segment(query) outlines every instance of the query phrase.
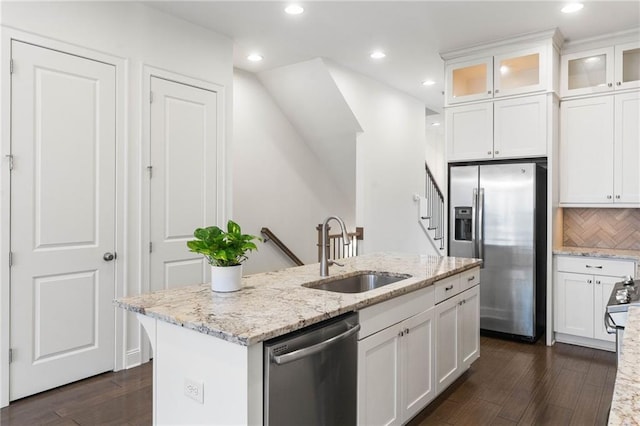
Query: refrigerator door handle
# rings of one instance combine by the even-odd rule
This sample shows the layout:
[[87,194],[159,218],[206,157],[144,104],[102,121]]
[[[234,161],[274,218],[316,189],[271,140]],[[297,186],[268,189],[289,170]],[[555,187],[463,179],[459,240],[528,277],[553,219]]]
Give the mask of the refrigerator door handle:
[[471,218],[472,216],[471,225],[471,234],[472,256],[474,258],[478,258],[477,233],[476,235],[477,225],[476,227],[477,215],[476,217],[477,211],[478,189],[474,187],[473,191],[472,204]]
[[[478,200],[477,205],[478,205],[477,242],[477,246],[478,258],[484,260],[484,188],[480,188],[478,192]],[[480,267],[484,267],[484,264]]]

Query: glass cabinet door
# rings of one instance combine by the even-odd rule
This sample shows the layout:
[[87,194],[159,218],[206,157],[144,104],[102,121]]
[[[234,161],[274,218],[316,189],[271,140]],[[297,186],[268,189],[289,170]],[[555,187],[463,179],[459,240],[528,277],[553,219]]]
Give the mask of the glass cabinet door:
[[561,63],[561,92],[562,96],[569,96],[602,92],[612,90],[613,86],[613,48],[600,49],[563,55]]
[[615,89],[623,89],[640,87],[640,43],[636,42],[615,46]]
[[447,79],[447,86],[446,90],[448,103],[453,103],[476,100],[487,99],[493,97],[492,77],[493,73],[492,68],[492,57],[473,61],[448,65],[446,69]]
[[524,50],[494,57],[494,96],[497,97],[539,91],[546,89],[545,58],[542,48]]

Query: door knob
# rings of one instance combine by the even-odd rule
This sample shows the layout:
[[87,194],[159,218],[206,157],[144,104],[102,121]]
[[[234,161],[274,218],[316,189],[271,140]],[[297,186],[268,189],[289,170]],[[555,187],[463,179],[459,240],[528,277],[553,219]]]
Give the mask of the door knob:
[[116,258],[116,254],[114,253],[106,252],[103,256],[103,260],[107,261],[111,261],[115,259]]

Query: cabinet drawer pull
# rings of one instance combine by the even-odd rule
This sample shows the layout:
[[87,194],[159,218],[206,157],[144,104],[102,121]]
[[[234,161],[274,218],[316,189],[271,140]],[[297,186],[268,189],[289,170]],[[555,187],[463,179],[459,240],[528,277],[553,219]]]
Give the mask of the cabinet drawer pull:
[[445,288],[445,291],[448,291],[453,289],[453,284]]
[[600,265],[586,265],[586,268],[592,269],[596,268],[594,269],[601,269],[604,267]]
[[468,281],[473,281],[475,278],[475,276],[472,276],[468,278]]

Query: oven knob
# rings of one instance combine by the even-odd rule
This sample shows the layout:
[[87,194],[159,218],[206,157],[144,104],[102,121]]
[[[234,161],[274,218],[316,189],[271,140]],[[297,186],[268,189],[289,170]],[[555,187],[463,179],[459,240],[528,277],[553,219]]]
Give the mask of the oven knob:
[[618,289],[615,296],[618,303],[621,304],[628,303],[630,297],[629,293],[627,289]]
[[632,277],[628,275],[623,278],[623,282],[622,282],[624,286],[632,286],[634,285],[634,281]]

